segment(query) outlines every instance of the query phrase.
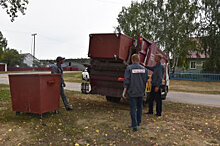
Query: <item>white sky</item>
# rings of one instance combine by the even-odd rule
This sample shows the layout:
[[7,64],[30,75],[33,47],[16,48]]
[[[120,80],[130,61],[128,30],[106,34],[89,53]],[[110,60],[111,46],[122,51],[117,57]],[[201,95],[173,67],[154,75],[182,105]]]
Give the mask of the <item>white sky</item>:
[[116,19],[123,6],[128,6],[131,4],[131,0],[61,0],[29,0],[29,4],[27,6],[26,15],[20,15],[16,18],[14,22],[11,22],[9,16],[6,14],[5,9],[0,8],[0,30],[8,41],[8,47],[15,49],[24,53],[30,53],[33,48],[33,37],[30,35],[33,33],[37,33],[36,40],[36,57],[40,59],[54,59],[58,56],[62,56],[66,58],[76,58],[87,57],[88,53],[89,37],[89,33],[111,33],[114,31],[114,27],[118,24]]

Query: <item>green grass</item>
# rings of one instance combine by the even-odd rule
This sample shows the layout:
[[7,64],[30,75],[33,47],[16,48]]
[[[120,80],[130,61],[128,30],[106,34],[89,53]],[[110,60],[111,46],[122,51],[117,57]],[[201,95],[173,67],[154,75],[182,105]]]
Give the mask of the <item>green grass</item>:
[[10,94],[10,90],[8,85],[4,85],[0,84],[0,101],[10,100],[9,99],[11,98]]
[[[73,107],[73,112],[66,112],[61,101],[60,113],[56,114],[53,112],[44,114],[43,119],[39,119],[39,116],[34,114],[21,113],[21,115],[16,115],[11,109],[11,104],[9,99],[0,102],[0,145],[78,145],[76,144],[85,145],[166,145],[216,145],[220,143],[220,108],[209,107],[176,103],[165,101],[163,105],[163,115],[160,119],[154,116],[143,115],[143,121],[137,132],[133,132],[128,127],[130,124],[129,103],[125,101],[118,103],[107,102],[103,96],[86,94],[87,95],[76,92],[66,91],[70,103]],[[1,91],[6,90],[7,86],[1,85],[0,87]],[[147,107],[144,107],[144,112],[148,111]],[[8,92],[6,96],[10,96]]]
[[66,72],[68,73],[64,73],[63,75],[65,82],[74,82],[79,83],[86,82],[82,80],[82,72]]
[[199,93],[208,94],[220,94],[220,82],[213,82],[197,81],[193,81],[177,80],[170,80],[170,85],[169,89],[174,91],[189,92]]

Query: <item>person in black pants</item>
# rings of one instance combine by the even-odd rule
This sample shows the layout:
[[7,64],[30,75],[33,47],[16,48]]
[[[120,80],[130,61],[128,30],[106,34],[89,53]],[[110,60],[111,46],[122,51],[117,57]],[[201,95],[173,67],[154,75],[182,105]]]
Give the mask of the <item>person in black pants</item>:
[[131,60],[132,60],[132,64],[127,67],[125,71],[124,80],[124,88],[122,96],[124,99],[125,98],[126,92],[129,98],[130,110],[131,119],[132,123],[131,126],[128,127],[133,128],[133,131],[137,131],[137,126],[140,126],[140,124],[142,120],[143,99],[144,93],[145,93],[147,78],[148,80],[148,73],[145,67],[141,66],[139,63],[140,59],[138,54],[133,54]]
[[156,65],[154,66],[146,66],[146,68],[152,71],[153,71],[152,78],[152,88],[150,93],[149,104],[149,111],[145,114],[153,114],[153,105],[154,99],[156,102],[156,116],[161,116],[162,112],[162,103],[161,94],[160,85],[162,85],[162,82],[164,74],[164,67],[161,62],[162,56],[161,54],[156,54],[154,60],[155,58]]

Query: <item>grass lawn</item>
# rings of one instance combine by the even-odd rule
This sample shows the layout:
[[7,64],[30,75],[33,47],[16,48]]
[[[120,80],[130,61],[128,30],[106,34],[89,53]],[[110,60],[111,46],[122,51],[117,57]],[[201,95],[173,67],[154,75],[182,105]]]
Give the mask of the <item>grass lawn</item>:
[[197,81],[192,81],[176,80],[170,80],[170,88],[169,88],[170,90],[186,92],[192,92],[208,94],[220,94],[220,82],[213,82]]
[[[9,87],[6,85],[0,85],[0,145],[127,145],[201,145],[220,145],[220,108],[216,108],[175,103],[165,101],[163,107],[163,115],[160,119],[152,115],[143,115],[143,121],[137,132],[133,132],[128,127],[130,124],[129,105],[125,100],[120,103],[115,103],[107,102],[103,96],[95,95],[87,95],[76,92],[66,91],[71,105],[72,105],[74,110],[70,112],[64,110],[62,101],[59,114],[51,113],[45,113],[43,119],[39,119],[38,115],[23,113],[16,116],[14,112],[11,109],[11,105],[9,91]],[[146,112],[148,108],[144,107],[144,112]]]
[[65,82],[73,82],[80,83],[84,82],[82,79],[82,72],[66,72],[68,73],[64,73],[63,75]]

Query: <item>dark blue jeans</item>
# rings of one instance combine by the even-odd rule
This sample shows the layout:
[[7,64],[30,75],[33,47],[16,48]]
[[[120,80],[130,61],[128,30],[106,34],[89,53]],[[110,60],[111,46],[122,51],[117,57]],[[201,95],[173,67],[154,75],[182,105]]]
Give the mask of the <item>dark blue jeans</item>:
[[60,94],[63,101],[64,105],[66,109],[70,107],[68,102],[67,99],[66,95],[65,94],[63,86],[61,86]]
[[129,97],[130,107],[130,112],[132,123],[131,127],[132,126],[133,127],[137,127],[139,124],[140,126],[140,124],[142,120],[142,116],[143,102],[143,97]]
[[161,115],[162,111],[162,101],[161,96],[161,92],[160,88],[158,92],[155,92],[155,86],[152,86],[151,93],[150,91],[149,106],[149,113],[152,113],[153,115],[153,103],[155,99],[156,103],[156,114]]

